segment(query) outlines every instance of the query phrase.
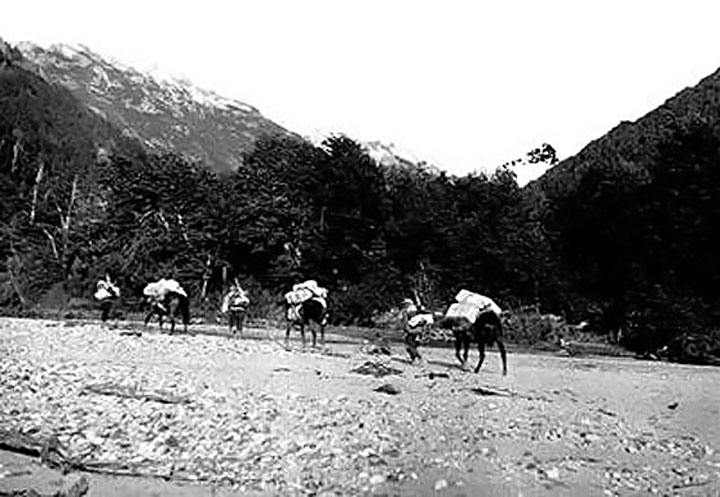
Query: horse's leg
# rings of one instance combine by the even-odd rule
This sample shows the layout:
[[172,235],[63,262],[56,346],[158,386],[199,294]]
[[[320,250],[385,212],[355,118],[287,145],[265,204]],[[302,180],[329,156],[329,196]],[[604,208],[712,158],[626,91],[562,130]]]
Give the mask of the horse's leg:
[[503,342],[499,337],[496,341],[501,357],[502,364],[503,368],[503,376],[507,375],[507,364],[506,351]]
[[323,324],[320,325],[321,343],[324,348],[325,344],[325,325]]
[[479,336],[478,339],[478,344],[479,358],[478,363],[475,369],[475,373],[478,373],[484,361],[485,357],[485,342],[484,337]]
[[236,328],[239,333],[242,334],[245,317],[245,311],[242,311],[238,313],[237,317]]
[[234,321],[234,312],[229,310],[228,315],[228,330],[230,335],[234,335],[233,329]]
[[188,335],[189,317],[189,310],[187,307],[187,302],[178,300],[175,308],[174,317],[177,318],[179,314],[179,316],[182,321],[183,325],[183,333]]
[[146,329],[151,319],[154,314],[154,309],[151,309],[145,318],[144,323]]
[[422,357],[418,350],[420,345],[420,335],[415,333],[414,338],[414,345],[416,357],[417,359],[422,361]]
[[300,328],[302,343],[303,349],[306,345],[305,332],[305,323],[306,322],[302,321],[300,323]]
[[470,335],[468,331],[464,332],[462,337],[463,351],[463,358],[461,362],[464,364],[466,364],[468,360],[470,341]]
[[174,304],[171,300],[166,306],[166,315],[168,320],[170,324],[170,334],[174,334],[175,328],[175,309]]
[[312,347],[315,348],[317,347],[317,334],[316,327],[317,323],[313,324],[309,323],[309,327],[311,331],[313,340]]
[[454,343],[455,347],[455,353],[457,358],[462,366],[464,366],[464,362],[462,357],[461,354],[462,343],[463,343],[462,337],[459,333],[455,333],[455,339]]
[[101,316],[101,320],[103,323],[107,321],[110,315],[111,305],[112,307],[112,303],[108,298],[101,303],[101,308],[102,312]]
[[285,343],[286,347],[289,346],[289,340],[290,332],[292,324],[292,321],[288,319],[287,322],[285,339]]

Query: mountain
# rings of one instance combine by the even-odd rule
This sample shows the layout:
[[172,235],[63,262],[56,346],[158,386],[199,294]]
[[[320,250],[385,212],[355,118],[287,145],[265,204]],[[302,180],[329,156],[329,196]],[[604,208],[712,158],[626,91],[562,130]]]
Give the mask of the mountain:
[[96,113],[90,110],[65,87],[47,81],[34,71],[19,51],[0,40],[0,303],[19,299],[24,305],[46,290],[48,281],[62,281],[79,253],[75,248],[80,246],[87,250],[92,244],[92,236],[75,245],[78,232],[90,232],[103,223],[107,195],[98,187],[108,157],[115,154],[130,158],[144,157],[142,145],[127,136]]
[[556,307],[587,309],[587,302],[593,302],[606,330],[624,328],[628,345],[636,349],[659,347],[679,331],[717,329],[720,324],[720,262],[716,248],[720,242],[720,93],[720,73],[719,69],[692,87],[684,89],[634,122],[622,122],[607,133],[590,143],[577,154],[564,160],[522,190],[522,197],[509,213],[524,230],[518,237],[524,237],[537,255],[538,265],[544,264],[545,280],[538,285],[556,300]]
[[678,132],[682,132],[692,126],[706,126],[720,137],[720,69],[700,81],[697,85],[684,89],[657,108],[633,122],[623,121],[603,136],[590,143],[577,154],[562,161],[528,186],[536,194],[541,194],[550,197],[564,197],[575,191],[587,172],[601,168],[617,167],[640,174],[652,173],[658,160],[662,147],[673,139]]
[[[379,164],[386,167],[404,167],[419,166],[430,169],[439,173],[441,171],[429,161],[416,155],[410,151],[391,142],[386,142],[379,140],[374,140],[366,141],[353,139],[360,144],[365,152],[374,160]],[[331,131],[316,129],[311,132],[305,134],[304,139],[317,146],[321,146],[323,142],[338,134]]]
[[392,143],[388,143],[377,140],[362,142],[363,147],[368,154],[381,165],[386,166],[406,166],[427,164],[427,161],[419,158],[415,155],[407,150],[403,149]]
[[62,85],[89,108],[123,131],[126,135],[135,137],[151,150],[171,150],[203,162],[216,172],[226,173],[235,169],[242,161],[243,154],[250,151],[258,137],[265,135],[283,135],[292,133],[266,118],[255,108],[242,102],[222,97],[212,92],[196,87],[187,81],[143,73],[106,58],[85,47],[59,44],[43,48],[28,42],[17,45],[25,58],[44,79]]
[[34,176],[41,163],[44,171],[37,180],[19,182],[31,185],[38,182],[50,183],[54,174],[63,174],[72,169],[86,177],[85,172],[92,172],[99,157],[117,152],[133,158],[143,153],[142,146],[95,112],[91,111],[65,87],[48,81],[34,71],[33,67],[17,49],[0,40],[0,173],[21,177]]

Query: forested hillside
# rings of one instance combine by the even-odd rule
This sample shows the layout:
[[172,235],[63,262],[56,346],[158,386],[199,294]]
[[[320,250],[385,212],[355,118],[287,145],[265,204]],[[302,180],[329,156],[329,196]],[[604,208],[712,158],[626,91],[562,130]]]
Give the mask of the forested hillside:
[[555,272],[560,276],[556,285],[568,308],[576,315],[587,314],[587,308],[593,309],[602,327],[625,328],[625,343],[635,348],[654,349],[671,338],[687,332],[713,333],[718,324],[718,279],[720,275],[720,259],[716,249],[720,223],[718,208],[720,168],[720,75],[720,70],[704,79],[696,86],[686,89],[634,123],[624,122],[574,156],[564,161],[526,189],[523,204],[525,211],[541,212]]
[[117,153],[129,156],[143,154],[141,148],[82,105],[65,89],[49,84],[37,75],[25,68],[20,53],[0,44],[0,257],[3,263],[0,299],[6,302],[17,300],[24,306],[32,305],[56,283],[73,281],[71,276],[78,266],[80,255],[89,249],[85,242],[95,226],[103,222],[105,193],[98,188],[99,172],[98,165]]
[[[293,136],[266,136],[241,157],[233,174],[218,176],[202,162],[191,162],[175,153],[148,154],[62,89],[24,67],[20,55],[6,50],[0,65],[0,258],[0,304],[8,311],[90,297],[96,278],[107,270],[117,276],[128,308],[136,305],[144,285],[153,278],[173,274],[189,289],[194,308],[212,308],[229,281],[238,276],[252,293],[256,314],[275,307],[281,294],[301,278],[312,278],[330,289],[333,322],[369,324],[381,313],[413,293],[427,305],[442,309],[462,287],[490,295],[505,308],[532,303],[575,322],[588,318],[598,332],[623,329],[623,341],[636,350],[653,350],[686,331],[712,332],[718,321],[720,258],[715,254],[720,231],[720,74],[714,74],[635,123],[624,123],[521,190],[510,168],[458,177],[424,166],[377,163],[360,144],[345,136],[332,136],[317,146]],[[546,145],[528,153],[527,161],[555,151]]]

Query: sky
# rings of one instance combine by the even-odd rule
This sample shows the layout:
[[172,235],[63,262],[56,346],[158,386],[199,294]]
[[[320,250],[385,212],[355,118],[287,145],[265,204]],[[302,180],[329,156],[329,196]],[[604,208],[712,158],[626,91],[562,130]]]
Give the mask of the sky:
[[491,169],[547,141],[558,151],[560,158],[569,157],[622,121],[634,121],[680,91],[720,68],[720,1],[609,0],[597,1],[522,0],[484,1],[362,0],[144,1],[24,0],[3,3],[0,21],[0,36],[9,42],[31,41],[44,46],[54,43],[77,43],[141,70],[154,69],[186,78],[199,86],[257,107],[263,114],[299,134],[342,133],[363,141],[382,140],[456,174]]

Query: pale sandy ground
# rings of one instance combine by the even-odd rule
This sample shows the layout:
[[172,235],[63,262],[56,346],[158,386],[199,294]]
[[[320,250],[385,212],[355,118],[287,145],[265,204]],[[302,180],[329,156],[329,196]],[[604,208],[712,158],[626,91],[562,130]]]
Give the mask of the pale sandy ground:
[[[243,337],[170,335],[151,332],[140,337],[120,336],[119,329],[104,328],[95,323],[68,323],[38,320],[0,319],[0,427],[37,430],[41,434],[56,434],[72,448],[91,447],[94,460],[131,460],[156,464],[153,471],[186,479],[201,478],[199,485],[154,479],[90,475],[90,496],[330,495],[515,496],[552,495],[720,495],[720,369],[613,358],[582,358],[510,353],[508,377],[501,377],[498,352],[490,350],[480,375],[458,369],[450,349],[421,349],[427,362],[419,367],[406,364],[401,346],[394,345],[395,358],[382,358],[361,353],[360,344],[339,336],[330,336],[329,353],[300,349],[296,334],[292,351],[279,346],[280,330],[248,330]],[[0,452],[0,494],[27,487],[52,495],[62,476],[28,458]],[[190,405],[175,405],[89,394],[82,387],[110,381],[173,393],[190,399]],[[401,370],[401,374],[378,379],[349,372],[370,359]],[[401,391],[394,396],[372,390],[387,382]],[[428,372],[448,373],[449,377],[429,379]]]

